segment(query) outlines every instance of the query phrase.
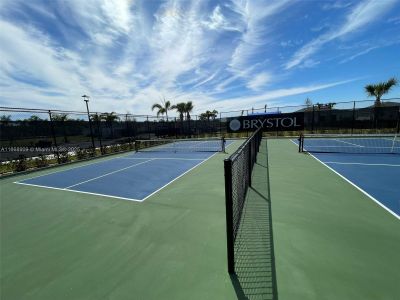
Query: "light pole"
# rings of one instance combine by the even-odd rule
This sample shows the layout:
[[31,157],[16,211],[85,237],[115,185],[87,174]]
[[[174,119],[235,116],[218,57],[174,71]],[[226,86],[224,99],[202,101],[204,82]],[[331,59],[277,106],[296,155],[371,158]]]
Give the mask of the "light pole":
[[89,124],[90,131],[92,144],[93,150],[94,152],[95,150],[95,146],[93,134],[91,122],[91,118],[90,117],[88,104],[89,100],[90,97],[87,95],[83,95],[82,97],[86,103],[87,112],[88,116]]

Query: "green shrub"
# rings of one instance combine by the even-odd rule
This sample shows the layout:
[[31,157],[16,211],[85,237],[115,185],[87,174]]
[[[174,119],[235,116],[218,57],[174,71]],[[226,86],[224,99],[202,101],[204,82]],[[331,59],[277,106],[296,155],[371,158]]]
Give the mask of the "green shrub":
[[12,167],[13,171],[17,172],[21,172],[27,170],[28,166],[27,164],[27,160],[25,156],[24,155],[20,155],[17,159],[12,162]]
[[76,158],[79,160],[85,159],[87,156],[87,151],[84,149],[79,148],[76,152]]
[[39,157],[34,160],[35,165],[37,168],[41,168],[45,167],[49,165],[49,162],[46,156],[42,154],[39,154]]
[[63,151],[65,152],[60,152],[59,155],[59,163],[66,163],[70,161],[70,159],[69,155],[67,151]]

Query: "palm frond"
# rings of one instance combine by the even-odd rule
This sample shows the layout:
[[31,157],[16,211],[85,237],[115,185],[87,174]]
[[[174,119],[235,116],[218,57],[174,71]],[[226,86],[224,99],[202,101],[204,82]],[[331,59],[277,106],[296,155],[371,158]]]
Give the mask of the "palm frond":
[[389,91],[393,86],[397,85],[397,80],[396,78],[392,78],[390,79],[386,82],[384,84],[384,90],[387,92],[385,93],[389,92]]
[[375,86],[370,84],[370,85],[365,86],[365,90],[370,97],[375,96]]
[[163,107],[161,105],[156,103],[157,104],[153,104],[152,107],[152,111],[157,108],[157,109],[161,109]]

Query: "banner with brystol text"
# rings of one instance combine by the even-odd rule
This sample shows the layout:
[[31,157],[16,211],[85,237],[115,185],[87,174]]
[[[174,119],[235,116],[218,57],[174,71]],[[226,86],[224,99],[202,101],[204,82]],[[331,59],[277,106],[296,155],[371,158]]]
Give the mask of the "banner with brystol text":
[[263,128],[263,131],[289,131],[304,130],[304,112],[297,112],[295,113],[288,113],[266,114],[257,114],[233,118],[229,118],[227,123],[227,127],[228,132],[253,131],[261,127]]

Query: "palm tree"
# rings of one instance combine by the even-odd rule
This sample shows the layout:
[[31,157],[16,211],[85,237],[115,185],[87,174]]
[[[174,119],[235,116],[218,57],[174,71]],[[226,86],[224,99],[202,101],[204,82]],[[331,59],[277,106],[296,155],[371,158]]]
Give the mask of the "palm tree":
[[207,110],[205,113],[201,113],[200,116],[200,120],[205,120],[210,121],[210,119],[215,120],[218,115],[218,111],[216,111],[215,109],[212,111]]
[[186,119],[189,120],[190,120],[190,114],[192,111],[194,107],[192,101],[187,101],[189,102],[185,103],[185,107]]
[[172,106],[171,109],[175,109],[179,114],[179,117],[182,122],[184,118],[184,114],[186,113],[186,103],[182,102],[181,103],[177,103],[177,104]]
[[213,120],[215,120],[218,115],[218,111],[217,111],[214,109],[213,111],[209,112],[210,116],[212,119]]
[[381,102],[381,98],[383,95],[388,93],[393,86],[397,85],[398,82],[396,78],[392,77],[388,81],[375,84],[370,84],[365,86],[365,90],[368,95],[368,96],[376,98],[375,102],[375,106],[380,106]]
[[165,97],[162,102],[163,102],[162,104],[154,103],[152,107],[152,111],[157,108],[158,109],[157,114],[157,116],[166,114],[167,122],[168,120],[168,111],[174,108],[171,106],[171,102],[169,101],[165,101]]

